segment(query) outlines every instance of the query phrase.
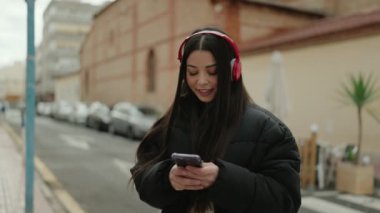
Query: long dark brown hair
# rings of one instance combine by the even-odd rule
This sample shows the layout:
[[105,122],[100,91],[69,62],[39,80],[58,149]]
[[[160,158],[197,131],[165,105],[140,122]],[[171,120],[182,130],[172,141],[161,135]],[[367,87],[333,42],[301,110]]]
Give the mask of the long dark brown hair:
[[[133,170],[133,174],[132,179],[139,175],[141,172],[158,162],[169,158],[171,153],[168,153],[168,145],[170,142],[171,133],[174,123],[180,120],[189,125],[191,141],[194,153],[199,154],[205,162],[214,161],[219,158],[223,158],[226,149],[231,140],[248,103],[252,101],[249,96],[243,84],[242,77],[237,80],[232,80],[231,75],[231,67],[230,62],[235,56],[234,50],[228,42],[222,37],[210,34],[197,34],[188,39],[184,47],[178,80],[176,94],[173,102],[167,112],[155,124],[150,131],[143,139],[137,150],[137,163]],[[211,52],[215,59],[218,80],[217,91],[214,99],[209,103],[202,103],[188,87],[186,80],[186,75],[187,59],[191,53],[196,50],[202,50]],[[191,208],[193,212],[205,212],[212,205],[203,192],[199,191],[192,196],[193,204]],[[211,30],[220,32],[226,34],[222,31],[215,28],[204,28],[192,32],[194,33],[204,30]],[[152,140],[157,143],[156,148],[152,150]]]

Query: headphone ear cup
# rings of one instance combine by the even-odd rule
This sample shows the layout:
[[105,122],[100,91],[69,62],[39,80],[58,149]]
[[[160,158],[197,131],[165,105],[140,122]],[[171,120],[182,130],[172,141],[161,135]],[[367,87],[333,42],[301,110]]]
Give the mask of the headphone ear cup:
[[233,76],[235,81],[239,80],[241,76],[241,64],[239,60],[236,60],[234,64],[234,76]]
[[230,62],[231,75],[231,79],[234,80],[235,64],[236,58],[233,58]]
[[239,80],[241,73],[241,65],[239,60],[236,60],[236,58],[233,58],[230,63],[231,65],[231,79],[235,81]]

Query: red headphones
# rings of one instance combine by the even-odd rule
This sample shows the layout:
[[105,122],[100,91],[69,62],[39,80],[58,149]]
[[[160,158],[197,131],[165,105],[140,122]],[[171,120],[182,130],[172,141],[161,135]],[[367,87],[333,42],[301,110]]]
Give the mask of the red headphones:
[[231,38],[224,34],[217,31],[207,30],[203,30],[205,31],[200,31],[193,34],[189,36],[184,40],[180,46],[178,53],[178,60],[182,61],[182,56],[183,48],[187,41],[192,37],[196,35],[203,34],[211,34],[220,37],[224,39],[231,45],[233,49],[235,54],[235,58],[232,59],[230,63],[231,63],[231,67],[232,79],[235,81],[239,80],[241,76],[241,69],[240,56],[238,48],[236,44]]

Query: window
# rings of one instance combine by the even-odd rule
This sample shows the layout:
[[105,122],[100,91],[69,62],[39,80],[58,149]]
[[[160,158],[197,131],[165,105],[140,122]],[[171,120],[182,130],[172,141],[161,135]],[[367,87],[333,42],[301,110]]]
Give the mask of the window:
[[147,91],[150,92],[154,92],[155,90],[156,84],[155,86],[156,78],[156,60],[154,50],[151,49],[148,54],[147,67]]

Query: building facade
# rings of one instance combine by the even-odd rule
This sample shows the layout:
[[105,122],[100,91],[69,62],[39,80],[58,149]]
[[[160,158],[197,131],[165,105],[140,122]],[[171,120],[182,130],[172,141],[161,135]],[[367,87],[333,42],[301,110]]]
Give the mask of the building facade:
[[14,107],[20,106],[24,102],[25,92],[25,72],[26,74],[25,65],[23,62],[16,62],[12,64],[1,68],[0,71],[0,101],[9,102],[10,106],[16,106]]
[[63,100],[72,103],[79,102],[80,100],[80,76],[78,72],[75,72],[70,74],[58,77],[55,78],[55,100]]
[[[86,38],[81,50],[81,99],[88,102],[101,101],[111,106],[120,101],[127,101],[151,105],[161,109],[167,109],[173,98],[178,77],[179,63],[176,59],[178,48],[183,39],[195,29],[207,25],[214,25],[223,29],[237,41],[242,52],[243,78],[249,93],[258,104],[265,105],[265,91],[272,52],[276,50],[281,52],[284,58],[285,80],[288,86],[290,110],[284,120],[292,130],[296,138],[307,137],[310,133],[310,125],[315,124],[319,126],[320,140],[329,144],[355,144],[357,133],[356,111],[351,107],[342,107],[334,96],[350,73],[362,72],[367,73],[371,72],[380,78],[378,54],[380,47],[380,6],[379,1],[369,0],[350,2],[338,0],[315,0],[311,1],[291,0],[273,0],[269,1],[253,0],[195,0],[191,1],[181,0],[117,0],[95,15],[93,26]],[[365,115],[363,150],[373,156],[380,156],[378,152],[379,127],[375,120]],[[379,103],[373,103],[372,107],[380,109]]]
[[70,74],[79,70],[80,66],[79,61],[79,51],[83,40],[86,34],[90,30],[93,15],[100,7],[89,4],[81,3],[80,1],[54,0],[49,3],[43,15],[44,24],[43,33],[43,38],[37,53],[37,69],[38,85],[37,92],[39,99],[46,100],[53,100],[55,92],[55,78]]
[[[176,85],[179,63],[176,59],[178,47],[184,38],[197,28],[208,25],[215,25],[229,33],[233,39],[240,43],[248,41],[254,38],[264,37],[283,30],[306,26],[319,19],[321,15],[313,13],[299,11],[291,9],[281,9],[257,3],[223,0],[225,1],[199,0],[192,1],[180,0],[163,0],[159,1],[151,0],[119,0],[112,3],[97,14],[94,19],[94,23],[84,42],[81,51],[81,74],[82,98],[84,102],[101,101],[109,105],[123,100],[151,105],[164,109],[168,106],[172,99]],[[270,24],[265,24],[266,17],[271,17]]]
[[[339,94],[342,88],[342,84],[350,82],[350,75],[356,75],[362,72],[367,78],[370,74],[376,79],[379,87],[380,71],[380,63],[378,59],[380,52],[380,10],[372,12],[363,13],[329,19],[308,27],[257,42],[253,41],[241,46],[244,80],[248,90],[256,102],[262,105],[266,105],[265,94],[273,51],[281,51],[283,58],[284,80],[287,86],[290,109],[284,120],[289,126],[297,138],[306,138],[311,132],[310,128],[314,123],[319,126],[318,134],[321,143],[338,145],[343,147],[348,144],[357,144],[358,132],[358,121],[356,108],[351,105],[342,104]],[[379,142],[380,134],[379,130],[380,126],[380,101],[371,103],[368,109],[377,117],[378,121],[365,110],[363,112],[363,143],[362,148],[365,153],[370,155],[372,160],[380,164],[380,155]]]

